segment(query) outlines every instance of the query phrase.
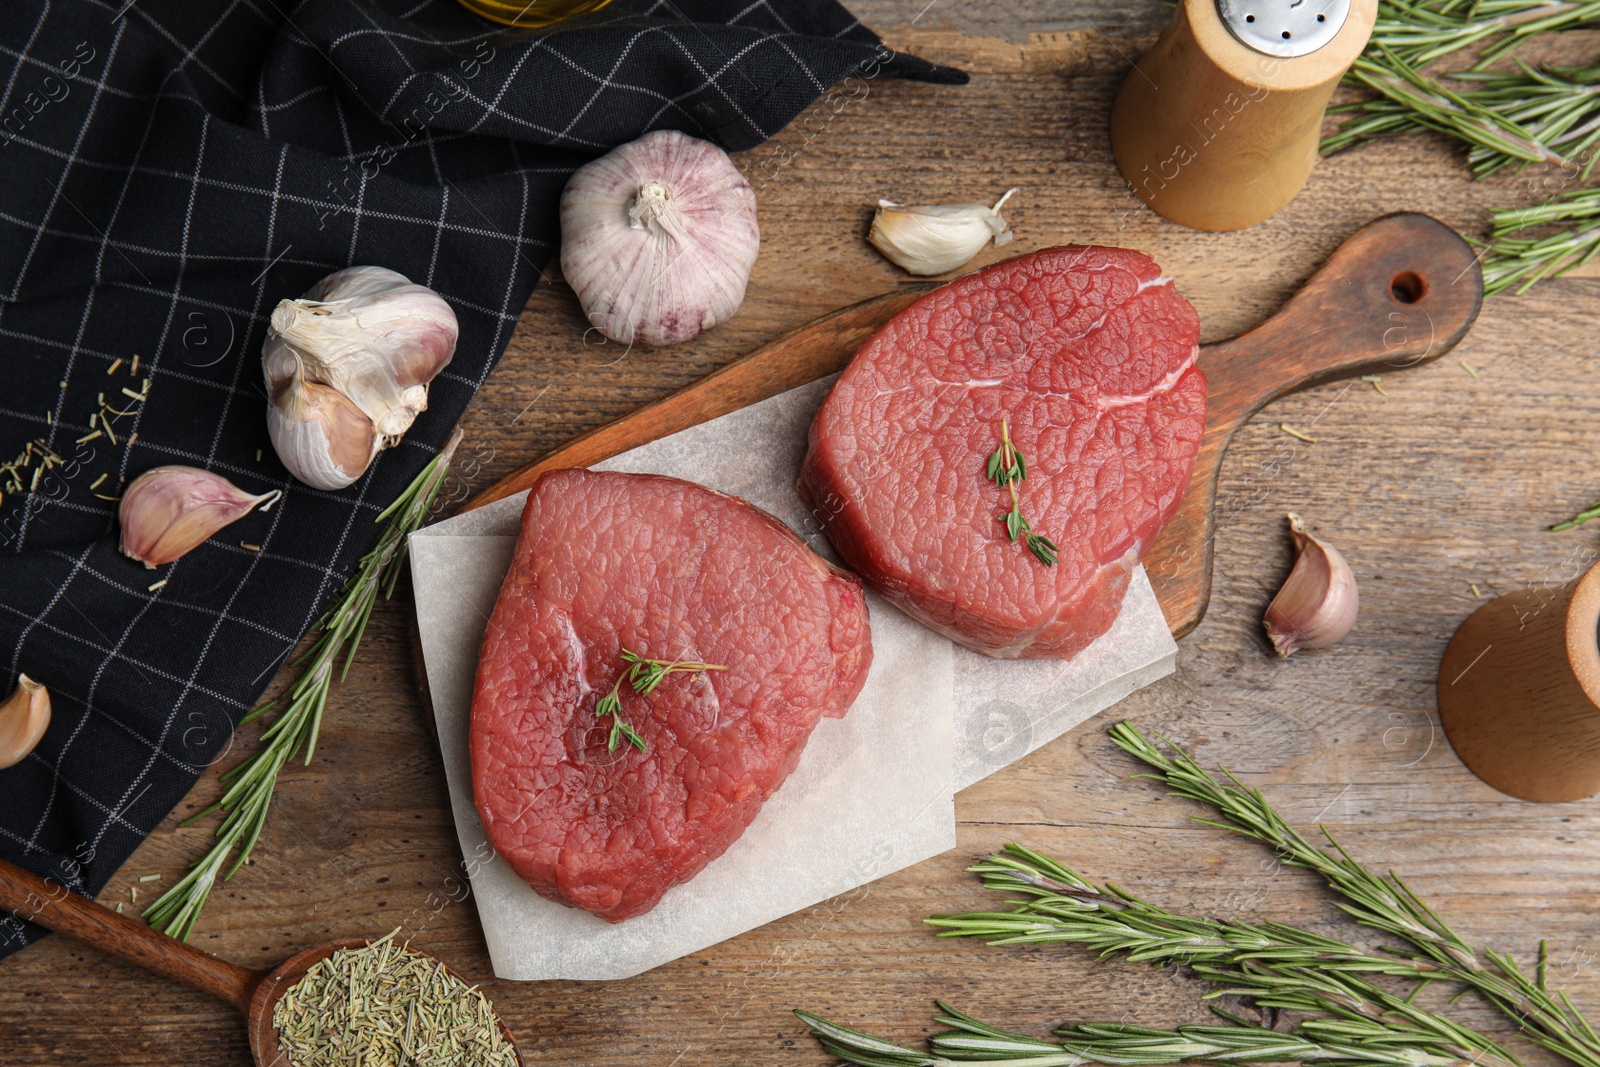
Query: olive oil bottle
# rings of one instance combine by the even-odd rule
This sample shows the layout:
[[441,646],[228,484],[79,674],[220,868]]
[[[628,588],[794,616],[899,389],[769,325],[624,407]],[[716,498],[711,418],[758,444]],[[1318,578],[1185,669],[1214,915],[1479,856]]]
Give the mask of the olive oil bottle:
[[505,25],[536,29],[547,27],[576,16],[592,13],[605,7],[611,0],[458,0],[464,7],[480,16]]

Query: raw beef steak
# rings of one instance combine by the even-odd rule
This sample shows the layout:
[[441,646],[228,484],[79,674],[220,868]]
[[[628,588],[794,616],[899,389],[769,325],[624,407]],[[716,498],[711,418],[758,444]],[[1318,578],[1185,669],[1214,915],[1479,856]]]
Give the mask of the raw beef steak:
[[[858,351],[815,419],[798,489],[846,563],[906,612],[969,648],[1000,658],[1071,658],[1112,626],[1136,563],[1176,509],[1189,479],[1205,424],[1206,381],[1197,367],[1198,315],[1149,258],[1132,250],[1066,246],[1017,257],[962,278],[924,297],[891,320]],[[1025,461],[1025,479],[1015,483],[1022,515],[1059,549],[1059,563],[1047,567],[1021,540],[1010,542],[1002,516],[1013,509],[1009,488],[990,480],[987,460],[1001,446],[1002,418]]]
[[[615,922],[648,912],[669,888],[693,877],[735,841],[794,768],[819,717],[844,715],[864,684],[872,656],[867,611],[860,583],[819,558],[783,523],[739,499],[668,477],[569,470],[543,474],[527,498],[517,550],[485,634],[472,709],[471,747],[476,805],[495,849],[539,894]],[[668,674],[648,696],[620,684],[621,714],[648,747],[643,753],[625,740],[608,752],[612,719],[595,711],[627,667],[624,648],[646,659],[703,662],[726,670]]]

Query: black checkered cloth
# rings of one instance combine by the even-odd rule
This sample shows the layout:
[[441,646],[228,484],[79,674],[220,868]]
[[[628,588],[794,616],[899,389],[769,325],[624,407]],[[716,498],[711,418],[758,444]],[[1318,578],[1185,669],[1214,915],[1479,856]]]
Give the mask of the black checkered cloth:
[[[35,752],[0,775],[0,856],[85,893],[97,893],[135,848],[222,754],[235,728],[376,537],[375,517],[436,453],[502,351],[556,242],[556,198],[580,163],[652,129],[677,128],[737,151],[761,144],[848,74],[863,70],[957,84],[965,76],[888,50],[833,0],[624,0],[543,33],[498,28],[449,0],[8,0],[0,28],[0,513],[0,646],[7,692],[21,671],[50,687],[55,719]],[[271,308],[333,270],[355,264],[381,264],[442,293],[462,327],[454,361],[433,384],[428,412],[356,485],[331,494],[292,481],[268,442],[259,354]],[[252,493],[283,490],[283,502],[237,523],[176,563],[152,571],[118,553],[115,499],[126,481],[163,463],[215,470]],[[0,926],[0,957],[41,933],[7,916]]]

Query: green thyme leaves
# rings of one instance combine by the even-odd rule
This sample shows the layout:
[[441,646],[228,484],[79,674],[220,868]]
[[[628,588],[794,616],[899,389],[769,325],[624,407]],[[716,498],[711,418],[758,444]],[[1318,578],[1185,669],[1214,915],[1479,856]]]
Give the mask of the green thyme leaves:
[[1025,457],[1011,441],[1007,419],[1003,418],[1001,428],[1001,446],[988,458],[986,476],[998,486],[1009,490],[1012,505],[1010,510],[996,518],[1004,525],[1009,541],[1015,543],[1022,537],[1027,547],[1040,562],[1047,566],[1056,565],[1059,557],[1059,548],[1046,537],[1033,531],[1031,525],[1021,512],[1018,486],[1027,477]]
[[647,696],[656,690],[669,674],[681,672],[692,675],[711,670],[727,670],[726,666],[693,661],[676,660],[668,661],[648,659],[624,647],[619,655],[628,666],[619,674],[610,691],[599,699],[594,712],[597,717],[611,716],[612,724],[607,743],[608,752],[615,752],[622,740],[626,740],[641,752],[648,751],[648,745],[622,715],[621,685],[626,680],[635,694]]

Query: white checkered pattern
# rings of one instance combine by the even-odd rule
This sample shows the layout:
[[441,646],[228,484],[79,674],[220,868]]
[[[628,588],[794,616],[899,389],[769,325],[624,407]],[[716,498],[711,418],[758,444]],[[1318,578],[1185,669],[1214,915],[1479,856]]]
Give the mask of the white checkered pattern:
[[[190,788],[374,538],[373,519],[438,448],[501,352],[555,242],[555,200],[572,169],[595,154],[655,128],[680,128],[737,150],[760,144],[846,74],[877,58],[885,72],[947,82],[963,76],[903,55],[883,59],[877,39],[830,0],[616,0],[600,14],[537,37],[492,27],[449,0],[229,0],[12,0],[0,25],[0,359],[0,462],[41,438],[65,463],[0,500],[0,628],[9,688],[20,670],[50,685],[56,717],[41,746],[19,766],[0,773],[0,856],[93,894]],[[277,460],[266,435],[258,354],[270,308],[336,268],[370,261],[440,290],[463,327],[454,363],[433,385],[429,412],[358,484],[334,494],[296,484]],[[284,490],[282,504],[244,519],[180,561],[152,572],[117,553],[114,499],[128,480],[150,467],[175,462],[218,471],[249,491]],[[81,444],[103,393],[117,411],[114,434]],[[40,932],[0,925],[0,957]],[[124,399],[149,379],[147,404]]]

